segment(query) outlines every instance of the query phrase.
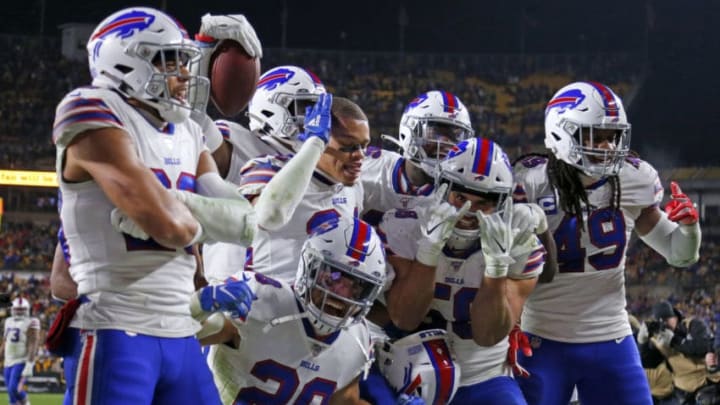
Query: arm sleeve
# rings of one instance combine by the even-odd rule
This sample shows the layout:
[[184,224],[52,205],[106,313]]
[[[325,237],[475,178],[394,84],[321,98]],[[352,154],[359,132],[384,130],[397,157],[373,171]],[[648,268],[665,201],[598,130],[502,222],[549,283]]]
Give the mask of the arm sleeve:
[[305,193],[310,182],[318,161],[324,150],[325,146],[321,139],[316,137],[310,137],[302,146],[298,152],[267,184],[256,202],[255,207],[259,226],[269,230],[277,230],[289,222]]
[[645,243],[663,256],[670,265],[677,267],[687,267],[697,262],[699,258],[699,251],[701,240],[701,232],[699,223],[692,225],[681,225],[671,221],[667,218],[667,214],[661,211],[661,218],[652,230],[645,235],[640,237]]

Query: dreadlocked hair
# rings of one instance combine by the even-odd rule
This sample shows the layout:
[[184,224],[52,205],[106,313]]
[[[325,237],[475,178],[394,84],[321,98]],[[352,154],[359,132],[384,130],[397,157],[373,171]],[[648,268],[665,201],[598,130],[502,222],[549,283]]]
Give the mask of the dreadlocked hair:
[[[585,187],[581,181],[579,169],[560,160],[551,154],[548,158],[547,174],[552,188],[558,192],[560,203],[560,207],[569,214],[575,217],[579,228],[585,230],[585,223],[583,218],[582,205],[584,202],[586,213],[590,213],[590,205]],[[620,207],[621,191],[618,175],[608,177],[608,179],[611,189],[610,210],[613,211]]]

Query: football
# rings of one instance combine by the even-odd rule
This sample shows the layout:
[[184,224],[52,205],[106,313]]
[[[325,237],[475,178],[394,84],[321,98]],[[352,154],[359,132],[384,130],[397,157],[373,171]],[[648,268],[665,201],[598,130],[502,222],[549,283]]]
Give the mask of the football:
[[223,40],[218,46],[211,57],[209,77],[211,85],[211,100],[220,113],[227,117],[231,117],[236,115],[246,108],[254,93],[260,74],[260,60],[256,58],[251,58],[240,44],[233,40]]

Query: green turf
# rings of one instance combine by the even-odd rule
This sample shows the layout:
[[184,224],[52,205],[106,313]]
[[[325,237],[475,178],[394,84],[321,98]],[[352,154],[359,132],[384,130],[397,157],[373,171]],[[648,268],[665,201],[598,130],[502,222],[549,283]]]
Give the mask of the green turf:
[[[57,405],[62,404],[63,395],[61,394],[30,393],[29,396],[31,405]],[[0,405],[8,405],[8,397],[6,392],[0,392]]]

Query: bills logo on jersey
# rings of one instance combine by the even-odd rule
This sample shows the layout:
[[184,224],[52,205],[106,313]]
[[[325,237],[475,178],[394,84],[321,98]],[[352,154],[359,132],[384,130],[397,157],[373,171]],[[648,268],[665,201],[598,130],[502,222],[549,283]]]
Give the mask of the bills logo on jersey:
[[257,89],[273,90],[279,86],[288,82],[295,74],[295,72],[289,69],[283,68],[278,68],[268,72],[260,78],[257,84]]
[[551,109],[556,108],[560,110],[557,112],[561,114],[568,110],[571,110],[575,108],[583,102],[586,96],[578,89],[572,89],[558,95],[549,102],[546,108],[545,114],[547,115]]
[[135,34],[148,28],[155,21],[155,16],[142,11],[131,11],[131,12],[118,16],[117,18],[111,21],[104,27],[99,30],[90,40],[94,40],[98,38],[103,38],[114,34],[121,38],[128,38]]

